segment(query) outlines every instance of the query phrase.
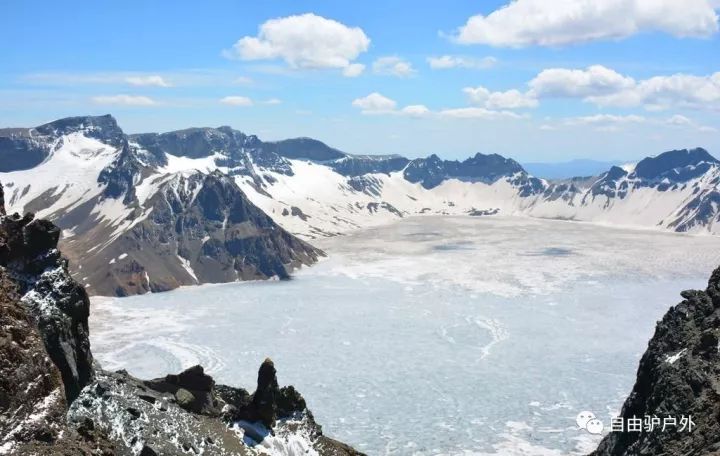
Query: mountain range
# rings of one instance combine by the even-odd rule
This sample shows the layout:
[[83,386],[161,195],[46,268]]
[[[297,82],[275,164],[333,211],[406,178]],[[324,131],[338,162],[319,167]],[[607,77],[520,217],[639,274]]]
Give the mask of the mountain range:
[[495,154],[477,154],[463,161],[444,160],[436,155],[412,160],[398,155],[350,155],[309,137],[267,142],[228,127],[188,129],[165,133],[125,134],[111,115],[66,118],[33,128],[0,129],[0,182],[4,183],[7,212],[33,212],[62,228],[61,249],[71,260],[72,272],[90,294],[123,296],[203,283],[288,277],[295,268],[315,262],[325,254],[308,243],[316,238],[342,234],[357,228],[387,223],[404,217],[426,215],[487,216],[495,214],[538,217],[716,235],[720,230],[720,162],[702,148],[668,151],[630,165],[614,166],[595,176],[551,180],[534,177],[515,160]]

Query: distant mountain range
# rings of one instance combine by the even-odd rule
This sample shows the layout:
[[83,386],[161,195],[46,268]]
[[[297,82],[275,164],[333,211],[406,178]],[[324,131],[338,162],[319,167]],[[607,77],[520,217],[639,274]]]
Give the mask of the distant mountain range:
[[415,215],[521,215],[710,234],[720,233],[720,162],[703,149],[674,150],[621,167],[613,166],[595,175],[556,180],[536,178],[515,160],[497,155],[478,154],[463,161],[446,161],[435,155],[412,160],[399,156],[353,156],[306,137],[268,143],[228,127],[194,128],[167,133],[126,135],[112,116],[66,118],[37,127],[0,130],[0,180],[5,186],[5,200],[10,212],[33,211],[63,228],[62,251],[72,259],[73,272],[92,294],[123,295],[166,290],[182,285],[287,276],[296,267],[313,263],[323,254],[305,241]]

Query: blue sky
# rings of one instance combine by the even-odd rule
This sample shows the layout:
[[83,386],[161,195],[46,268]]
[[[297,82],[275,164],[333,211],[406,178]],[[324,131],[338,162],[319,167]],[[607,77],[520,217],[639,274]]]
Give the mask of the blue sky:
[[674,148],[703,146],[720,157],[720,39],[716,0],[546,0],[413,2],[409,1],[357,2],[277,0],[264,2],[210,1],[202,3],[185,1],[61,2],[14,1],[4,4],[5,22],[0,30],[0,126],[32,126],[64,116],[112,113],[127,132],[164,131],[188,127],[229,125],[267,140],[309,135],[350,153],[398,153],[413,157],[435,153],[448,158],[461,158],[476,152],[496,152],[524,161],[554,161],[576,158],[630,160]]

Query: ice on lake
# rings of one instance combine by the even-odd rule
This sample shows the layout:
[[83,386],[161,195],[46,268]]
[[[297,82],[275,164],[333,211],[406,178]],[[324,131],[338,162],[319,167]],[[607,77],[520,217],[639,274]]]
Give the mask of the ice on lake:
[[158,294],[119,299],[95,298],[91,318],[91,335],[94,353],[106,369],[124,368],[141,377],[156,377],[200,363],[220,382],[254,389],[258,365],[269,355],[276,363],[280,384],[293,384],[301,391],[326,433],[372,455],[554,455],[587,453],[600,439],[577,429],[574,418],[582,410],[592,411],[608,424],[634,383],[638,361],[658,320],[671,305],[677,304],[682,289],[703,288],[712,269],[720,263],[720,238],[618,229],[579,223],[507,217],[421,217],[315,242],[330,255],[318,265],[298,272],[293,280],[199,286]]

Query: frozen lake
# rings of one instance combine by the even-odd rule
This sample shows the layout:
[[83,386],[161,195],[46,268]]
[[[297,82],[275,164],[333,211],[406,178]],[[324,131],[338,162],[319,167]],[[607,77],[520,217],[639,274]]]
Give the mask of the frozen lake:
[[220,382],[254,389],[258,366],[267,355],[275,361],[280,383],[296,385],[326,433],[372,455],[561,455],[588,452],[599,439],[575,428],[576,413],[589,409],[606,422],[617,411],[634,382],[638,361],[661,315],[680,300],[680,290],[704,287],[711,270],[720,263],[720,239],[608,228],[578,223],[506,217],[422,217],[315,243],[330,254],[320,265],[300,271],[290,282],[239,283],[186,288],[166,293],[120,299],[94,298],[91,322],[93,352],[106,369],[125,368],[139,377],[155,377],[200,363]]

